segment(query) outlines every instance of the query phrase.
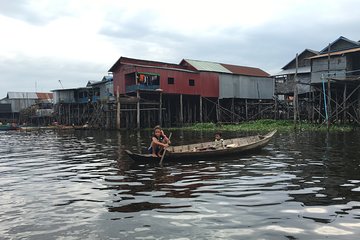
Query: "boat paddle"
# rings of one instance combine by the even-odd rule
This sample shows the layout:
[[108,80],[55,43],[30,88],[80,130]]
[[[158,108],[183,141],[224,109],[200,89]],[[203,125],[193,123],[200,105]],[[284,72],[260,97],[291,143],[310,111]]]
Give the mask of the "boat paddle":
[[[164,148],[164,151],[161,157],[160,164],[161,165],[163,161],[165,154],[167,150],[167,148]],[[170,140],[171,136],[172,136],[172,132],[171,132],[168,139]]]

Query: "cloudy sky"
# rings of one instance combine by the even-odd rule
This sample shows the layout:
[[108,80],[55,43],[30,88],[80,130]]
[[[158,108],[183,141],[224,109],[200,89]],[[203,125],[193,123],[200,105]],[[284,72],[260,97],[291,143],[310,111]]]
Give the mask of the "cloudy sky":
[[48,91],[61,87],[59,79],[65,88],[84,86],[88,80],[100,80],[120,56],[177,63],[186,58],[258,67],[270,73],[275,73],[298,53],[306,48],[320,50],[340,36],[344,36],[352,40],[360,41],[360,27],[359,0],[254,0],[250,1],[238,0],[213,1],[209,0],[185,0],[179,1],[157,0],[0,0],[0,84],[0,98],[5,97],[7,91]]

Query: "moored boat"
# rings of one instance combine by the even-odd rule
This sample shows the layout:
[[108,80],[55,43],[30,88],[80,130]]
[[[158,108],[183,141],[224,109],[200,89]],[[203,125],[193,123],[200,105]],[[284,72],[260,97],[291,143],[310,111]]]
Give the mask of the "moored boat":
[[[224,147],[218,148],[212,148],[214,142],[208,142],[193,144],[177,146],[172,146],[168,147],[166,153],[164,157],[165,161],[175,161],[198,160],[204,160],[230,156],[235,156],[241,153],[249,151],[256,150],[260,149],[267,145],[276,132],[275,130],[265,135],[258,135],[246,137],[237,138],[229,139],[224,140]],[[150,154],[144,154],[134,153],[127,149],[126,152],[130,158],[137,162],[153,162],[160,161],[160,157],[154,157]]]
[[19,126],[15,125],[0,125],[0,131],[7,131],[16,130],[20,130],[21,128]]

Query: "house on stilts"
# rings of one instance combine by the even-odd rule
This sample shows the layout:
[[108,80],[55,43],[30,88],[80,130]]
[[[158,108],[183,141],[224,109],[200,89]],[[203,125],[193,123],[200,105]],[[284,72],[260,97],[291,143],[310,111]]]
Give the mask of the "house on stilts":
[[[295,86],[298,93],[298,106],[297,110],[301,119],[305,119],[312,122],[327,123],[343,122],[344,123],[355,123],[360,124],[360,41],[353,41],[341,36],[318,52],[306,50],[297,56],[295,61],[295,68],[293,64],[290,72],[287,68],[289,64],[285,66],[281,72],[273,76],[275,80],[275,93],[279,107],[281,104],[291,106],[289,107],[277,108],[277,115],[284,115],[291,119],[294,113],[292,100],[294,93]],[[289,63],[294,63],[293,60]],[[304,92],[304,85],[306,88]]]
[[108,71],[113,74],[115,95],[120,95],[124,99],[133,99],[132,103],[121,103],[120,118],[121,127],[130,128],[150,127],[159,124],[166,126],[180,126],[184,124],[202,122],[237,122],[245,120],[263,118],[272,118],[274,111],[274,84],[268,73],[258,68],[248,67],[198,60],[184,59],[178,64],[121,57]]

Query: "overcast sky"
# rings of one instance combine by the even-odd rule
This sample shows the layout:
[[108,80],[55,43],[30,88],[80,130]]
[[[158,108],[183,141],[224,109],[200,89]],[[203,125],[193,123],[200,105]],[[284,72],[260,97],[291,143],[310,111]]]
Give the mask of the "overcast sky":
[[359,0],[262,0],[253,0],[249,1],[231,0],[214,1],[190,0],[173,1],[167,0],[95,0],[0,0],[0,98],[5,97],[8,91],[48,91],[61,88],[60,81],[65,88],[85,86],[88,80],[100,80],[120,56],[177,63],[185,58],[258,67],[270,73],[275,73],[305,48],[320,50],[339,37],[343,36],[356,41],[360,40],[360,27]]

